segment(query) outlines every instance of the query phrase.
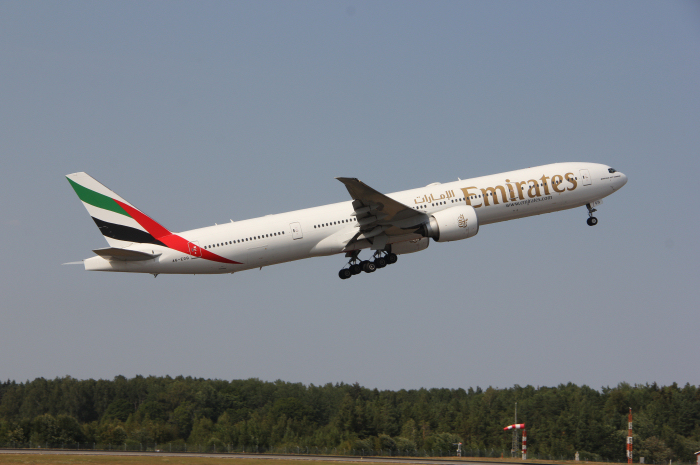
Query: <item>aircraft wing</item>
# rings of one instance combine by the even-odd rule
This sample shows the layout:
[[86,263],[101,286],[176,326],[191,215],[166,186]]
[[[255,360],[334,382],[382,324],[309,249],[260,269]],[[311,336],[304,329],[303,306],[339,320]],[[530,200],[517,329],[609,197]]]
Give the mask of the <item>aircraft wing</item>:
[[418,211],[379,192],[355,178],[348,178],[338,177],[337,179],[345,185],[353,200],[353,206],[359,227],[357,234],[349,241],[348,245],[359,240],[370,239],[375,245],[382,244],[380,248],[385,245],[388,236],[404,235],[414,233],[419,226],[430,220],[426,214]]
[[111,247],[109,248],[96,249],[92,251],[106,260],[133,261],[140,261],[153,259],[162,254],[154,254],[119,248]]

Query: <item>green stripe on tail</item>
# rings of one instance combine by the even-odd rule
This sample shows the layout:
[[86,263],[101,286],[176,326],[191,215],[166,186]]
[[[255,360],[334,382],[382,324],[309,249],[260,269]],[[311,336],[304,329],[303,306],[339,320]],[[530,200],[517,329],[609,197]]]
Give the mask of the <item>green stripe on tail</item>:
[[131,217],[128,213],[111,198],[102,194],[96,192],[84,187],[68,178],[68,180],[71,185],[80,199],[80,200],[93,206],[107,210],[129,217]]

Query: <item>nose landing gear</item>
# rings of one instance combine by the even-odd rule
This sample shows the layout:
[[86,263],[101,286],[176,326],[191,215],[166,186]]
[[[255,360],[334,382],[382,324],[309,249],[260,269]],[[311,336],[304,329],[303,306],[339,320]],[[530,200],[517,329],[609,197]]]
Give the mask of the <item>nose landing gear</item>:
[[361,261],[358,259],[359,251],[354,251],[349,255],[350,259],[346,268],[341,269],[339,272],[339,277],[344,280],[362,272],[371,273],[390,264],[396,263],[398,259],[397,255],[393,253],[385,251],[376,251],[371,260],[367,260]]
[[590,203],[585,205],[587,206],[589,218],[587,220],[587,224],[590,226],[594,226],[598,224],[598,220],[597,218],[593,216],[593,213],[597,211],[597,210],[591,207]]

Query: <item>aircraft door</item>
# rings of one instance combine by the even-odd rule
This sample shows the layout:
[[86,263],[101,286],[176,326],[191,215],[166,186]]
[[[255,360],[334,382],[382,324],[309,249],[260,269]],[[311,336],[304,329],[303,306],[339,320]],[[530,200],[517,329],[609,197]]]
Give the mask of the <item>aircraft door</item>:
[[589,170],[585,169],[581,169],[580,172],[582,180],[582,185],[587,186],[587,185],[591,185],[591,178],[589,172]]
[[300,223],[296,222],[294,223],[290,223],[290,228],[292,232],[292,235],[294,240],[303,238],[303,233],[301,228]]
[[200,249],[199,242],[197,241],[191,241],[193,242],[188,242],[188,247],[189,253],[192,257],[193,258],[198,258],[202,256],[201,247]]

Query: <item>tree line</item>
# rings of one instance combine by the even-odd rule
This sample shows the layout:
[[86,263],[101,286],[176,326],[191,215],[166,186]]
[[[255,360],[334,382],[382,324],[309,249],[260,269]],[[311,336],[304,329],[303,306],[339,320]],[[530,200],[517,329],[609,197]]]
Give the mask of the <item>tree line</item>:
[[518,421],[527,424],[529,455],[572,458],[577,451],[582,460],[624,461],[628,410],[633,408],[635,457],[644,456],[647,463],[666,463],[670,460],[694,461],[694,452],[700,450],[700,389],[692,384],[667,386],[622,384],[597,390],[571,383],[554,387],[515,386],[511,388],[428,389],[385,391],[341,383],[319,386],[279,381],[267,382],[256,379],[226,381],[186,377],[116,377],[112,380],[78,380],[68,377],[49,380],[40,378],[22,383],[7,381],[0,384],[0,445],[92,443],[117,446],[135,443],[229,445],[248,450],[302,450],[318,448],[343,453],[353,450],[399,452],[408,455],[423,450],[450,453],[460,441],[464,450],[511,451],[511,435],[502,428],[514,422],[514,405],[518,404]]

